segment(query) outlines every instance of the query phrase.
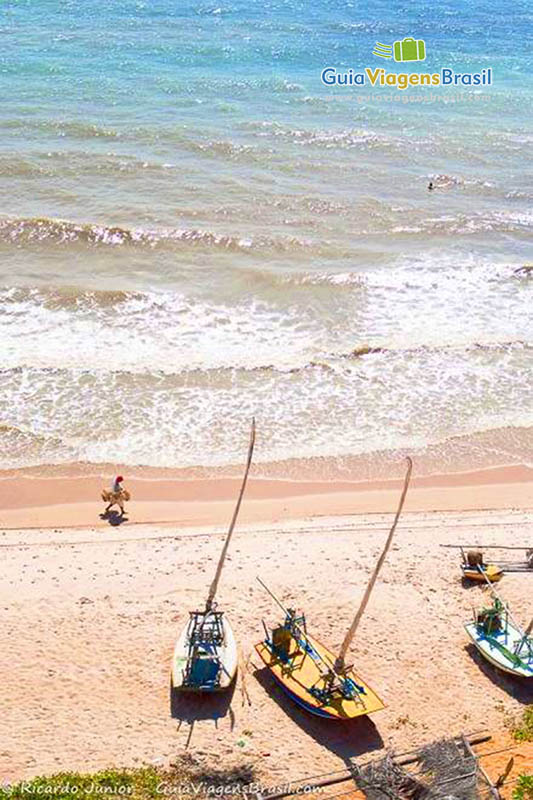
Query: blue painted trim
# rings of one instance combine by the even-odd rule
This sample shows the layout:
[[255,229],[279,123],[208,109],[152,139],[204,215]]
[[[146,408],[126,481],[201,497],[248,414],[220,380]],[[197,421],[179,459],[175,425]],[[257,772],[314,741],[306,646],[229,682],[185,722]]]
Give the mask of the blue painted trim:
[[338,719],[326,711],[323,711],[314,706],[309,705],[303,700],[292,692],[289,688],[278,679],[276,675],[272,672],[272,674],[277,683],[282,689],[288,697],[294,701],[299,706],[310,713],[311,713],[322,718],[331,719]]

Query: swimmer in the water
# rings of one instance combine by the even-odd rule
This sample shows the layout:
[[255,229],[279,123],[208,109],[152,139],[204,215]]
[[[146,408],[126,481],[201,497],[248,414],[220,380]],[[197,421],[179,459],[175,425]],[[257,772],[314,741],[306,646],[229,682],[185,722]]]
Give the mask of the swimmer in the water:
[[430,191],[434,189],[435,188],[433,183],[434,182],[430,181],[427,188]]
[[513,275],[521,277],[528,277],[533,276],[533,264],[526,264],[514,270]]

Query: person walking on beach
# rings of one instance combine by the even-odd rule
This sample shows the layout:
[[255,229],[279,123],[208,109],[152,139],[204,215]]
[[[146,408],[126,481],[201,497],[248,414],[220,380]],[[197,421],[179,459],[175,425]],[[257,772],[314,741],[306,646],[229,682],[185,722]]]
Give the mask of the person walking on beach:
[[122,485],[124,478],[120,474],[113,479],[111,486],[111,490],[102,490],[102,499],[109,504],[105,509],[104,514],[108,514],[113,505],[118,505],[122,516],[123,516],[125,511],[124,507],[124,503],[130,499],[130,494]]

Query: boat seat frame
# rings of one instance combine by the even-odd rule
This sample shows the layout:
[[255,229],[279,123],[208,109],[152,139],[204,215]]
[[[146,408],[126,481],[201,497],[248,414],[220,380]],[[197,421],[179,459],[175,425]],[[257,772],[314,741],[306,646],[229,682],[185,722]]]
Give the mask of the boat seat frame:
[[217,653],[217,648],[223,645],[225,638],[223,624],[223,612],[211,610],[189,612],[190,616],[187,638],[188,642],[188,658],[183,674],[183,685],[200,689],[206,686],[195,683],[193,676],[195,664],[198,659],[215,662],[218,667],[216,675],[209,684],[209,688],[215,688],[219,686],[222,673],[222,663]]

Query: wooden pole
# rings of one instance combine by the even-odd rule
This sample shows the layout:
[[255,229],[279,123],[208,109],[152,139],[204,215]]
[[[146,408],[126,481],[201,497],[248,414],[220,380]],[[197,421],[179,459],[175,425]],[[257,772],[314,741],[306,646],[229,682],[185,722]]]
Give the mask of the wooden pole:
[[288,610],[284,607],[282,603],[276,596],[263,581],[263,580],[256,575],[256,579],[277,604],[286,616],[288,614]]
[[439,546],[443,548],[449,548],[460,549],[464,548],[471,549],[490,549],[513,550],[527,550],[531,548],[528,546],[515,546],[493,545],[482,545],[478,544],[474,545],[458,544],[440,544]]
[[357,628],[366,608],[372,591],[391,544],[394,533],[402,511],[408,488],[413,465],[411,459],[407,457],[407,469],[403,487],[395,517],[383,549],[367,587],[358,610],[342,644],[340,651],[335,663],[335,672],[340,672],[344,669],[346,654],[355,635]]
[[217,567],[216,573],[210,588],[208,597],[206,603],[206,611],[211,610],[217,590],[225,559],[233,531],[237,520],[247,481],[252,459],[255,442],[256,427],[255,424],[255,418],[252,418],[250,437],[247,460],[244,473],[243,479],[235,508]]
[[463,735],[461,738],[466,750],[475,761],[477,768],[487,785],[494,800],[501,800],[501,797],[497,787],[493,783],[485,770],[479,763],[479,761],[467,737]]
[[508,762],[503,773],[500,775],[495,784],[495,787],[498,789],[505,784],[508,777],[514,766],[514,757],[511,757]]

